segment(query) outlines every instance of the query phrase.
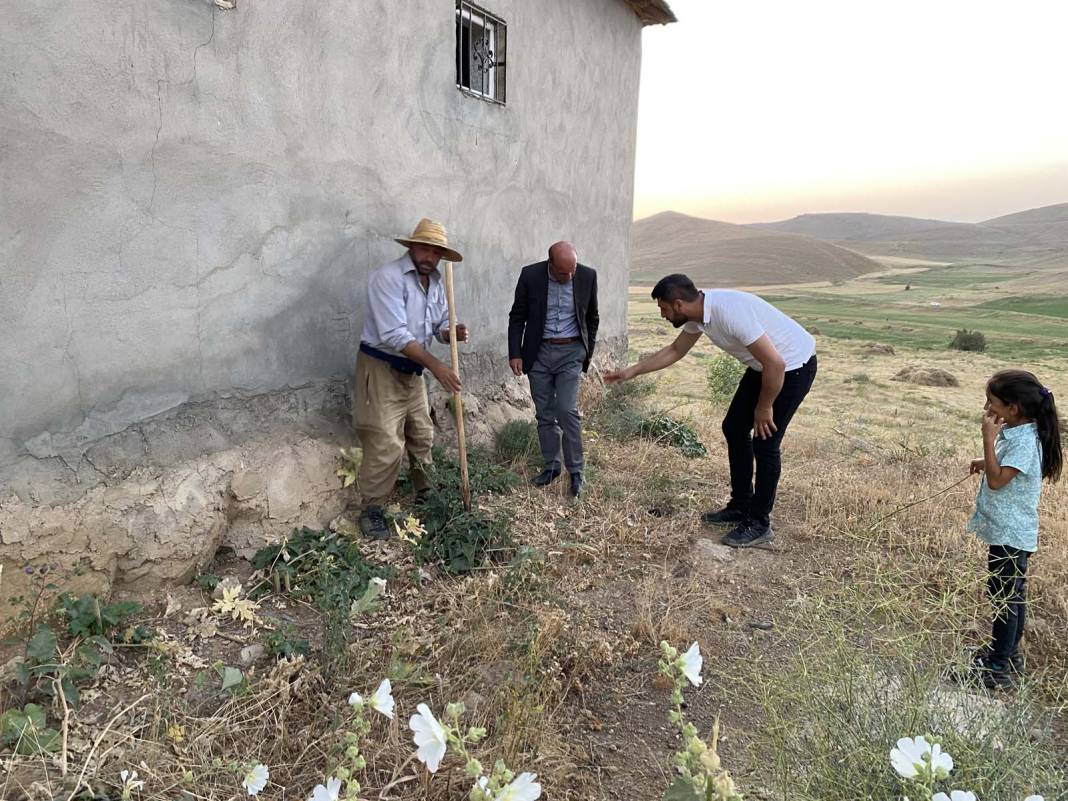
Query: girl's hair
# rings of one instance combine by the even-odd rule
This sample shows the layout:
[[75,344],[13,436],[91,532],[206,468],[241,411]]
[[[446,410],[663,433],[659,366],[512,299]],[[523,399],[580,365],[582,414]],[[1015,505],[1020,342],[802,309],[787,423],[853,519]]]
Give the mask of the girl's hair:
[[1016,404],[1023,416],[1035,420],[1042,449],[1042,477],[1054,482],[1060,477],[1063,459],[1060,432],[1060,424],[1052,392],[1041,384],[1035,375],[1024,370],[1011,369],[997,372],[987,383],[987,391],[1005,404]]

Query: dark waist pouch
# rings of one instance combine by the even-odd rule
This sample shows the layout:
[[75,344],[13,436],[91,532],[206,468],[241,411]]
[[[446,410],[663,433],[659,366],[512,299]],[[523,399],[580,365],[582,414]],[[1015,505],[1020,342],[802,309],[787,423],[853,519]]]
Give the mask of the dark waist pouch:
[[361,342],[360,347],[360,352],[377,359],[385,362],[394,369],[407,374],[422,375],[424,368],[413,361],[407,358],[388,353],[375,348],[365,343]]

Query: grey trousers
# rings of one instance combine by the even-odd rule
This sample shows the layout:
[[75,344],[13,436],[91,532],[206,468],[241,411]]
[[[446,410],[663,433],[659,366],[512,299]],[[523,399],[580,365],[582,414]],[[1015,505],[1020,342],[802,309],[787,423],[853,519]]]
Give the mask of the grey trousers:
[[546,469],[560,470],[561,439],[562,440],[564,464],[569,473],[581,473],[584,466],[584,459],[581,435],[581,416],[577,408],[577,396],[586,354],[585,345],[580,341],[560,345],[542,343],[535,362],[528,375],[531,393],[535,406],[540,448]]

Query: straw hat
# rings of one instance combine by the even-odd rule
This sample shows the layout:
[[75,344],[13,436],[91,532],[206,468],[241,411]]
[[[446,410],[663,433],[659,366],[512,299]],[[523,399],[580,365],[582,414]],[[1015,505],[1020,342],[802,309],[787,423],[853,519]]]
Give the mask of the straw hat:
[[443,225],[424,217],[418,224],[412,234],[406,238],[396,238],[395,241],[407,247],[417,243],[441,248],[444,252],[442,257],[451,262],[460,262],[464,259],[460,253],[448,247],[447,232]]

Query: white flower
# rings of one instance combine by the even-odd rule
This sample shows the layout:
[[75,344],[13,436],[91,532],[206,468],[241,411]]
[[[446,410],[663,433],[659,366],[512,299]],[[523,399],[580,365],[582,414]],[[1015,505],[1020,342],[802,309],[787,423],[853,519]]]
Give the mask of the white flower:
[[394,717],[395,702],[391,694],[391,681],[387,678],[382,681],[371,699],[370,704],[373,709],[383,715],[392,720]]
[[932,801],[976,801],[976,797],[974,793],[967,791],[953,790],[947,797],[947,794],[940,792],[936,794],[932,797]]
[[350,706],[357,707],[363,704],[363,698],[358,692],[354,692],[349,695],[348,703]]
[[890,757],[893,768],[904,778],[925,777],[929,775],[939,778],[945,778],[953,768],[953,761],[949,754],[943,753],[939,744],[930,744],[922,735],[915,738],[902,738],[898,740],[897,747],[891,750]]
[[[945,779],[953,769],[954,765],[953,760],[949,754],[942,752],[940,745],[936,743],[932,747],[930,756],[931,770],[934,777],[940,779]],[[972,801],[976,801],[973,796]]]
[[447,737],[444,729],[431,712],[427,705],[424,703],[417,706],[418,714],[410,717],[409,726],[414,734],[413,740],[417,746],[417,758],[425,764],[428,770],[432,773],[436,772],[447,749]]
[[688,681],[694,686],[699,686],[702,682],[701,672],[703,664],[703,657],[701,656],[698,643],[694,642],[685,654],[681,657],[683,662],[683,672]]
[[1043,797],[1039,795],[1032,795],[1025,798],[1024,801],[1044,801]]
[[134,770],[124,770],[120,771],[120,778],[122,782],[122,789],[121,796],[124,801],[129,801],[134,791],[143,788],[144,782],[137,779],[138,773]]
[[257,764],[249,770],[244,777],[242,784],[249,796],[255,796],[265,788],[269,778],[269,771],[267,766],[263,764]]
[[496,797],[495,801],[536,801],[541,795],[541,785],[535,781],[537,775],[525,771],[501,790]]
[[334,777],[328,778],[326,786],[320,784],[316,785],[311,796],[308,801],[338,801],[341,785],[341,780]]

